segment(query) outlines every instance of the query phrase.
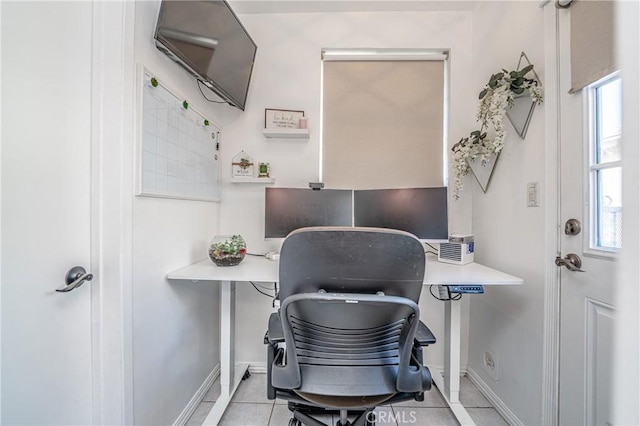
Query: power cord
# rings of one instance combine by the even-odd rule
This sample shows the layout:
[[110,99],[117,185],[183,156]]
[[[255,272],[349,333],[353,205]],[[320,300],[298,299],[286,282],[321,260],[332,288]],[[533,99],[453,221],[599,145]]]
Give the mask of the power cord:
[[434,285],[430,285],[429,287],[429,291],[432,296],[436,299],[440,301],[456,301],[461,299],[462,297],[462,293],[458,293],[457,295],[452,297],[447,288],[447,292],[450,296],[447,298],[442,298],[433,293],[433,289]]
[[260,287],[253,282],[251,281],[248,282],[253,286],[255,290],[261,294],[266,296],[272,299],[275,299],[275,294],[273,295],[269,294],[265,292],[260,289],[261,287],[263,290],[267,290],[267,289],[261,286]]
[[424,243],[433,250],[433,251],[428,250],[424,252],[427,253],[431,253],[437,255],[438,255],[438,249],[437,249],[432,245],[428,243]]
[[201,81],[196,79],[197,83],[197,86],[200,92],[205,100],[212,103],[224,104],[228,103],[225,101],[218,101],[212,100],[206,97],[206,96],[202,90],[201,85],[202,84]]

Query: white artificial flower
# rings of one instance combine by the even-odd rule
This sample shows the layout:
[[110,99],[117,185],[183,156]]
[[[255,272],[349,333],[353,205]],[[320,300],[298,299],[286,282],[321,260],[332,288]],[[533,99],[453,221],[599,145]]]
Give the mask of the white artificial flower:
[[[510,88],[511,81],[506,73],[493,90],[487,86],[485,96],[479,101],[475,120],[481,122],[480,134],[487,132],[486,138],[480,139],[481,143],[471,143],[474,139],[473,135],[460,141],[454,148],[452,163],[455,172],[454,185],[454,199],[459,199],[459,193],[462,189],[464,184],[463,178],[467,175],[470,169],[469,162],[479,160],[483,166],[490,160],[491,156],[499,154],[503,148],[506,137],[506,130],[504,122],[504,118],[507,109],[513,105],[514,95]],[[528,91],[531,98],[534,102],[543,102],[542,87],[535,82],[526,81],[521,87]]]

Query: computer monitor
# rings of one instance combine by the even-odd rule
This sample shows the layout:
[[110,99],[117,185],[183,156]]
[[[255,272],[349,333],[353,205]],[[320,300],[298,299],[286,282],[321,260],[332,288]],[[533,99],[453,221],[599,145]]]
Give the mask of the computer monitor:
[[446,242],[448,238],[448,218],[447,203],[448,199],[446,187],[425,188],[354,190],[354,226],[389,228],[402,230],[412,233],[420,239],[427,242]]
[[353,209],[352,204],[352,190],[324,189],[318,190],[295,188],[266,188],[265,197],[265,239],[283,238],[296,229],[312,226],[352,226]]

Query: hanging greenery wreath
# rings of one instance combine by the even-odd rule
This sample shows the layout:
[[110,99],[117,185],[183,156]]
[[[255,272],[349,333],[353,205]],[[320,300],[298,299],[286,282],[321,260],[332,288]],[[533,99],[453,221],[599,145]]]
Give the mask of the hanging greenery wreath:
[[472,131],[468,137],[464,137],[451,148],[453,153],[452,160],[455,174],[454,189],[454,198],[458,199],[463,186],[463,178],[469,173],[470,167],[469,163],[479,160],[483,166],[487,163],[491,156],[499,154],[503,147],[506,135],[504,120],[505,113],[513,104],[515,96],[520,95],[527,91],[534,102],[543,102],[542,87],[536,79],[526,77],[529,73],[533,71],[534,65],[529,65],[518,71],[508,71],[504,69],[500,72],[492,75],[488,82],[479,94],[479,101],[476,120],[482,124],[479,130]]

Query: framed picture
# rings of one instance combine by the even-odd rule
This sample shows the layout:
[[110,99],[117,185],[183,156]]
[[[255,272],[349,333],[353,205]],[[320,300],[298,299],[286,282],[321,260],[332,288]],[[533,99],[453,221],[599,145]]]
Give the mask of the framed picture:
[[299,120],[304,117],[304,111],[275,109],[265,109],[265,129],[276,128],[299,128]]

